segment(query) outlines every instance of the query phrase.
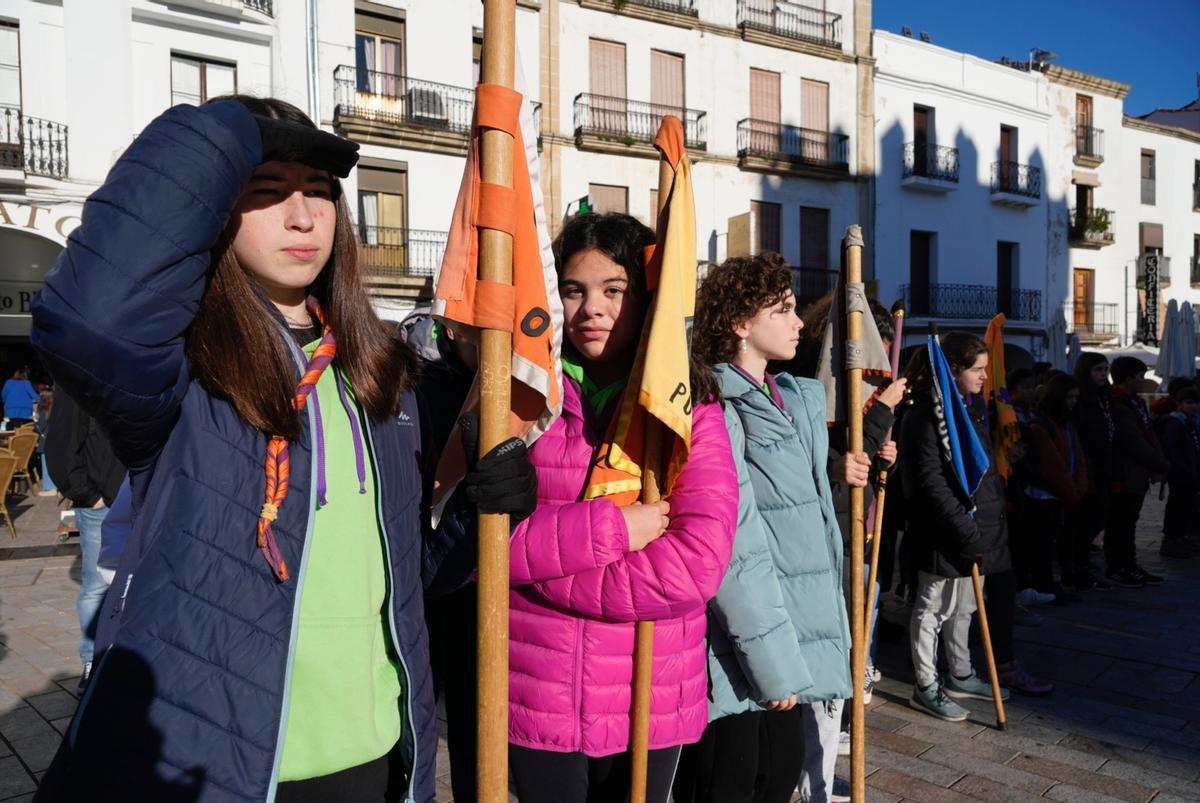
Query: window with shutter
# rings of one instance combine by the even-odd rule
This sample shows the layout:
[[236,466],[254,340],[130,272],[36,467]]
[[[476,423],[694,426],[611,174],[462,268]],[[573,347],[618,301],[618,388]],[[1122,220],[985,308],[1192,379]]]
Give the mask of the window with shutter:
[[760,201],[751,201],[751,215],[753,246],[753,253],[757,254],[767,251],[781,251],[781,209],[780,204]]
[[591,128],[622,135],[627,129],[626,78],[625,44],[596,39],[589,39],[589,90],[592,96],[590,106]]
[[752,68],[750,72],[750,139],[749,146],[753,150],[775,153],[780,151],[780,74]]

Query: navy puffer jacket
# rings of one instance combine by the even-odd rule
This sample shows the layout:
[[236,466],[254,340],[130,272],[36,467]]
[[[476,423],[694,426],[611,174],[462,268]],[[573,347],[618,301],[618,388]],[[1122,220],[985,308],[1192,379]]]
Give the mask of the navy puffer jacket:
[[[210,250],[260,157],[260,135],[250,112],[234,101],[200,108],[176,106],[149,125],[118,161],[102,187],[86,202],[80,225],[33,305],[33,344],[59,384],[107,429],[119,458],[131,469],[135,526],[101,613],[97,646],[106,644],[65,740],[39,792],[38,800],[272,801],[275,797],[299,598],[315,506],[312,404],[306,406],[301,436],[291,444],[291,489],[273,528],[293,579],[279,584],[255,545],[255,527],[263,497],[266,438],[243,421],[229,403],[210,394],[190,377],[183,341],[204,290]],[[405,800],[433,799],[436,726],[422,608],[422,569],[431,569],[428,555],[447,551],[422,529],[428,460],[415,395],[405,392],[399,416],[363,424],[377,485],[378,518],[389,563],[390,629],[403,666],[403,730],[399,753],[410,771]],[[280,334],[296,357],[298,378],[301,358],[280,322]]]

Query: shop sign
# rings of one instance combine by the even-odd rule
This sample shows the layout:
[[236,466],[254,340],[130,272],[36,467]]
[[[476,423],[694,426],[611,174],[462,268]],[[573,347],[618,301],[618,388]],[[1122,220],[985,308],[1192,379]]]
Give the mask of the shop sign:
[[32,232],[65,246],[69,235],[80,223],[81,206],[74,204],[60,204],[50,205],[30,204],[0,200],[0,228],[12,228]]

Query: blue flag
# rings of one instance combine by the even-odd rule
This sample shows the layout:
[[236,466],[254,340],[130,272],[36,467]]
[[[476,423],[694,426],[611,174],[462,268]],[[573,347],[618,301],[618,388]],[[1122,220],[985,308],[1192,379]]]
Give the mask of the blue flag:
[[943,459],[951,465],[963,491],[968,497],[973,497],[989,467],[989,459],[986,451],[978,436],[956,384],[953,372],[936,338],[931,335],[928,339],[928,349],[932,371],[935,407]]

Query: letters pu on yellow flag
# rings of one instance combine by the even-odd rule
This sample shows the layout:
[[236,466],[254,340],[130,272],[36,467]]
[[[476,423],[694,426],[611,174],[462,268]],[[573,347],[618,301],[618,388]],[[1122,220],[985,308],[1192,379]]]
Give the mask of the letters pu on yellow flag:
[[658,459],[668,460],[662,495],[666,495],[690,452],[692,399],[689,366],[690,338],[696,292],[696,246],[695,217],[690,159],[686,153],[683,128],[677,117],[664,117],[655,141],[661,157],[672,167],[673,181],[668,198],[659,217],[656,243],[647,259],[647,285],[653,296],[643,329],[634,366],[605,441],[592,468],[584,498],[611,497],[618,506],[635,502],[641,497],[644,467],[655,457],[646,453],[651,427],[663,427],[663,453]]
[[[561,411],[562,388],[559,361],[562,311],[541,189],[540,167],[530,106],[519,91],[492,84],[478,84],[474,117],[464,174],[457,199],[433,303],[433,314],[450,326],[468,333],[478,328],[511,329],[512,339],[512,363],[511,432],[530,443],[547,430]],[[483,182],[479,169],[481,128],[501,129],[514,137],[513,189]],[[478,278],[480,228],[502,230],[512,235],[512,286],[483,281]],[[439,463],[433,501],[436,511],[465,472],[466,462],[458,436],[451,435]],[[478,378],[465,407],[470,409],[478,406]]]
[[985,400],[994,406],[997,423],[995,430],[993,448],[997,471],[1005,481],[1013,471],[1008,456],[1008,450],[1020,440],[1019,422],[1006,386],[1006,378],[1003,329],[1006,318],[1001,312],[989,321],[984,340],[988,348],[988,369],[983,392]]

